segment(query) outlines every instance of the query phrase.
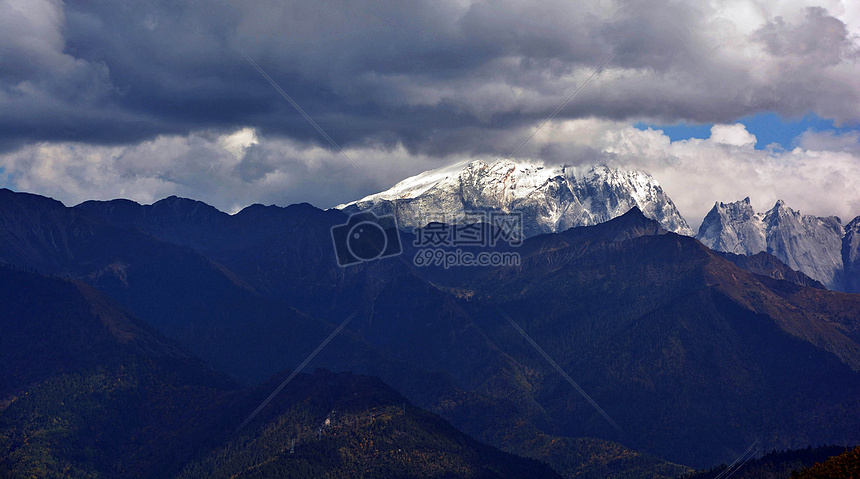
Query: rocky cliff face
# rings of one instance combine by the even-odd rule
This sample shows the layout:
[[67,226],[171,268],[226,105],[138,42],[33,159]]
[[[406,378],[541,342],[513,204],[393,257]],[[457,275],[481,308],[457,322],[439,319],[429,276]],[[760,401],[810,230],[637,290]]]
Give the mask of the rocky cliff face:
[[855,270],[860,270],[857,264],[860,250],[860,237],[857,232],[860,228],[860,218],[853,220],[851,228],[843,227],[839,218],[805,215],[788,207],[781,199],[772,209],[764,213],[755,213],[748,198],[734,203],[717,203],[705,218],[696,237],[705,245],[715,250],[738,254],[751,255],[764,251],[773,254],[791,268],[800,271],[821,282],[830,289],[845,291],[860,291],[856,285],[851,286],[847,276],[853,275],[860,277],[860,271],[848,273],[846,266],[850,263]]
[[697,239],[712,249],[730,253],[748,255],[767,250],[764,215],[753,210],[748,196],[744,200],[732,203],[717,203],[707,215],[700,227]]
[[842,244],[842,257],[844,268],[845,290],[849,292],[856,292],[860,293],[860,215],[845,226],[845,233]]
[[401,227],[421,227],[434,220],[452,220],[467,211],[522,211],[525,236],[562,231],[572,227],[599,224],[623,214],[636,206],[648,217],[656,220],[669,231],[689,235],[694,234],[668,196],[650,174],[640,171],[629,171],[600,165],[587,167],[547,166],[538,163],[501,160],[491,163],[480,161],[463,162],[408,178],[388,190],[339,207],[349,213],[366,210],[381,214],[396,214]]

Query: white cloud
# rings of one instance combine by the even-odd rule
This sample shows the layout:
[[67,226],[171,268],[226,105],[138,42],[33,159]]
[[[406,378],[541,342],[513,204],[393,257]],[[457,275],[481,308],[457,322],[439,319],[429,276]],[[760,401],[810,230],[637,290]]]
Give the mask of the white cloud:
[[243,128],[231,134],[223,136],[218,140],[221,147],[229,152],[239,161],[241,161],[245,155],[246,151],[251,145],[255,145],[259,143],[257,138],[256,131],[252,128]]
[[860,157],[860,131],[851,131],[839,134],[831,131],[822,131],[808,130],[798,137],[798,146],[804,149],[820,151],[843,152],[851,153],[856,156]]
[[672,141],[659,130],[639,130],[626,123],[592,119],[584,119],[557,123],[546,127],[550,130],[535,137],[538,143],[555,143],[558,154],[552,161],[578,163],[577,157],[565,158],[564,153],[584,146],[596,152],[587,161],[603,160],[612,165],[648,170],[662,185],[691,225],[696,229],[706,213],[716,201],[729,202],[750,196],[754,206],[761,211],[771,208],[778,199],[783,199],[792,207],[807,213],[821,216],[838,215],[845,221],[860,215],[860,149],[856,132],[843,135],[809,132],[802,136],[798,147],[792,150],[758,150],[754,148],[754,136],[748,133],[742,124],[715,125],[710,138]]
[[742,147],[745,146],[754,146],[756,143],[756,137],[747,131],[745,125],[738,123],[730,125],[717,124],[712,127],[710,139],[713,142]]
[[284,205],[306,201],[324,208],[348,201],[387,187],[403,178],[453,160],[410,155],[403,147],[389,149],[372,146],[345,150],[360,171],[337,152],[288,140],[262,137],[253,128],[241,128],[233,132],[219,135],[208,133],[163,136],[131,146],[102,146],[71,142],[40,143],[25,146],[15,151],[0,155],[0,183],[14,189],[50,196],[71,205],[90,199],[128,198],[143,203],[149,203],[173,194],[201,200],[229,212],[256,202]]
[[[223,135],[165,136],[130,147],[104,147],[73,143],[42,143],[0,155],[0,166],[12,188],[51,196],[73,205],[83,200],[125,197],[148,203],[172,194],[199,199],[231,213],[253,202],[285,204],[305,201],[326,208],[386,189],[401,179],[427,169],[464,159],[460,156],[437,158],[413,154],[401,147],[386,149],[371,145],[346,151],[362,170],[358,171],[337,153],[284,140],[261,137],[255,130],[243,128]],[[847,221],[860,214],[860,151],[857,134],[834,135],[829,133],[806,132],[794,150],[755,150],[753,137],[742,124],[714,126],[711,137],[673,142],[659,130],[639,130],[626,123],[592,119],[551,122],[533,138],[530,151],[543,152],[545,161],[572,164],[602,162],[615,166],[649,171],[656,177],[694,229],[716,201],[728,202],[750,196],[757,210],[769,209],[779,199],[785,199],[792,208],[820,216],[837,215]]]

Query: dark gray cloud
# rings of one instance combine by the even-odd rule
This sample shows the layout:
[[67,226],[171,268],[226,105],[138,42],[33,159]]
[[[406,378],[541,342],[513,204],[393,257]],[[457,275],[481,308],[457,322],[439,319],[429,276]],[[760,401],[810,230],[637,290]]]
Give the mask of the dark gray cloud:
[[566,109],[558,118],[599,117],[611,119],[647,118],[659,121],[726,121],[763,110],[798,115],[810,112],[844,121],[857,120],[859,86],[845,75],[857,73],[857,43],[844,23],[823,8],[785,8],[798,14],[792,19],[764,14],[754,29],[734,24],[732,14],[698,2],[635,0],[580,2],[384,2],[329,1],[319,2],[172,0],[130,2],[96,1],[63,3],[57,0],[5,0],[0,33],[0,143],[71,140],[103,144],[126,144],[165,134],[185,134],[206,129],[225,132],[243,126],[301,141],[320,142],[319,136],[243,59],[238,49],[246,51],[339,142],[345,145],[374,143],[405,144],[411,151],[484,153],[511,147],[484,140],[541,121],[614,50],[621,48],[605,72]]
[[793,57],[806,60],[805,66],[813,66],[824,67],[838,64],[845,60],[857,60],[860,50],[854,39],[850,36],[845,24],[832,16],[823,7],[806,7],[803,20],[796,24],[788,24],[781,16],[769,21],[753,34],[753,40],[761,41],[772,55],[782,57]]

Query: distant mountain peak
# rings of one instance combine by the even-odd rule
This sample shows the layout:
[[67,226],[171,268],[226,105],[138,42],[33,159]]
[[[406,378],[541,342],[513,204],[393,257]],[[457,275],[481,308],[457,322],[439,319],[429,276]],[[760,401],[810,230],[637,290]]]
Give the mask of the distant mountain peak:
[[612,220],[615,224],[622,225],[626,227],[647,227],[660,232],[660,234],[666,233],[667,231],[660,223],[660,222],[646,216],[638,206],[633,206],[626,212]]
[[743,255],[752,255],[763,251],[773,254],[792,269],[802,272],[832,289],[844,289],[842,247],[845,231],[838,217],[819,217],[804,214],[789,207],[784,200],[779,199],[769,211],[763,213],[754,211],[748,197],[740,201],[729,203],[718,202],[706,216],[696,237],[705,245],[717,251]]
[[[653,236],[667,234],[668,232],[659,222],[646,216],[638,207],[634,206],[625,213],[606,222],[584,228],[592,230],[592,234],[613,242],[619,242],[643,236]],[[579,229],[571,231],[579,233]]]
[[172,195],[166,198],[160,200],[152,204],[150,209],[157,214],[162,211],[167,210],[189,216],[192,216],[200,213],[207,215],[222,216],[227,214],[202,201]]
[[845,225],[845,233],[842,244],[842,257],[844,270],[845,286],[845,290],[851,292],[860,292],[860,215]]
[[467,211],[519,211],[523,213],[524,232],[526,236],[566,230],[572,227],[598,224],[619,216],[636,206],[648,217],[656,220],[669,231],[690,235],[694,234],[671,200],[656,180],[648,172],[626,170],[601,164],[584,166],[550,165],[533,160],[500,160],[493,162],[480,160],[459,162],[407,178],[387,190],[337,207],[348,213],[367,210],[380,214],[395,214],[402,227],[423,227],[430,221],[429,217],[443,215],[455,218]]

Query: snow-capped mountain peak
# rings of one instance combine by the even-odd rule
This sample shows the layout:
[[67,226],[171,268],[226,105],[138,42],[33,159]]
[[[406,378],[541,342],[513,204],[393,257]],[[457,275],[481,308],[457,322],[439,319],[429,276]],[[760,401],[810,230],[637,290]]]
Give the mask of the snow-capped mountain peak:
[[586,166],[548,165],[532,160],[500,160],[493,162],[477,160],[460,162],[405,179],[390,189],[338,207],[348,212],[370,210],[380,214],[395,213],[402,227],[422,227],[433,217],[446,216],[454,219],[466,211],[522,211],[525,236],[565,230],[572,227],[600,223],[621,215],[636,205],[647,216],[660,222],[667,230],[692,236],[692,231],[657,181],[646,172],[632,171],[600,165]]
[[860,215],[845,226],[845,234],[842,245],[842,253],[845,282],[845,286],[844,290],[850,292],[856,292],[860,293]]
[[756,213],[751,205],[750,198],[746,196],[745,200],[729,203],[717,202],[705,218],[699,230],[697,237],[701,242],[712,249],[738,254],[754,254],[761,251],[766,251],[764,215],[760,213]]
[[727,204],[718,202],[706,216],[696,238],[711,249],[738,254],[751,255],[763,251],[773,254],[794,270],[798,270],[821,282],[831,289],[842,289],[843,264],[842,251],[845,231],[838,217],[819,217],[803,214],[788,207],[783,200],[778,200],[770,211],[763,213],[755,212],[748,197],[743,200]]

